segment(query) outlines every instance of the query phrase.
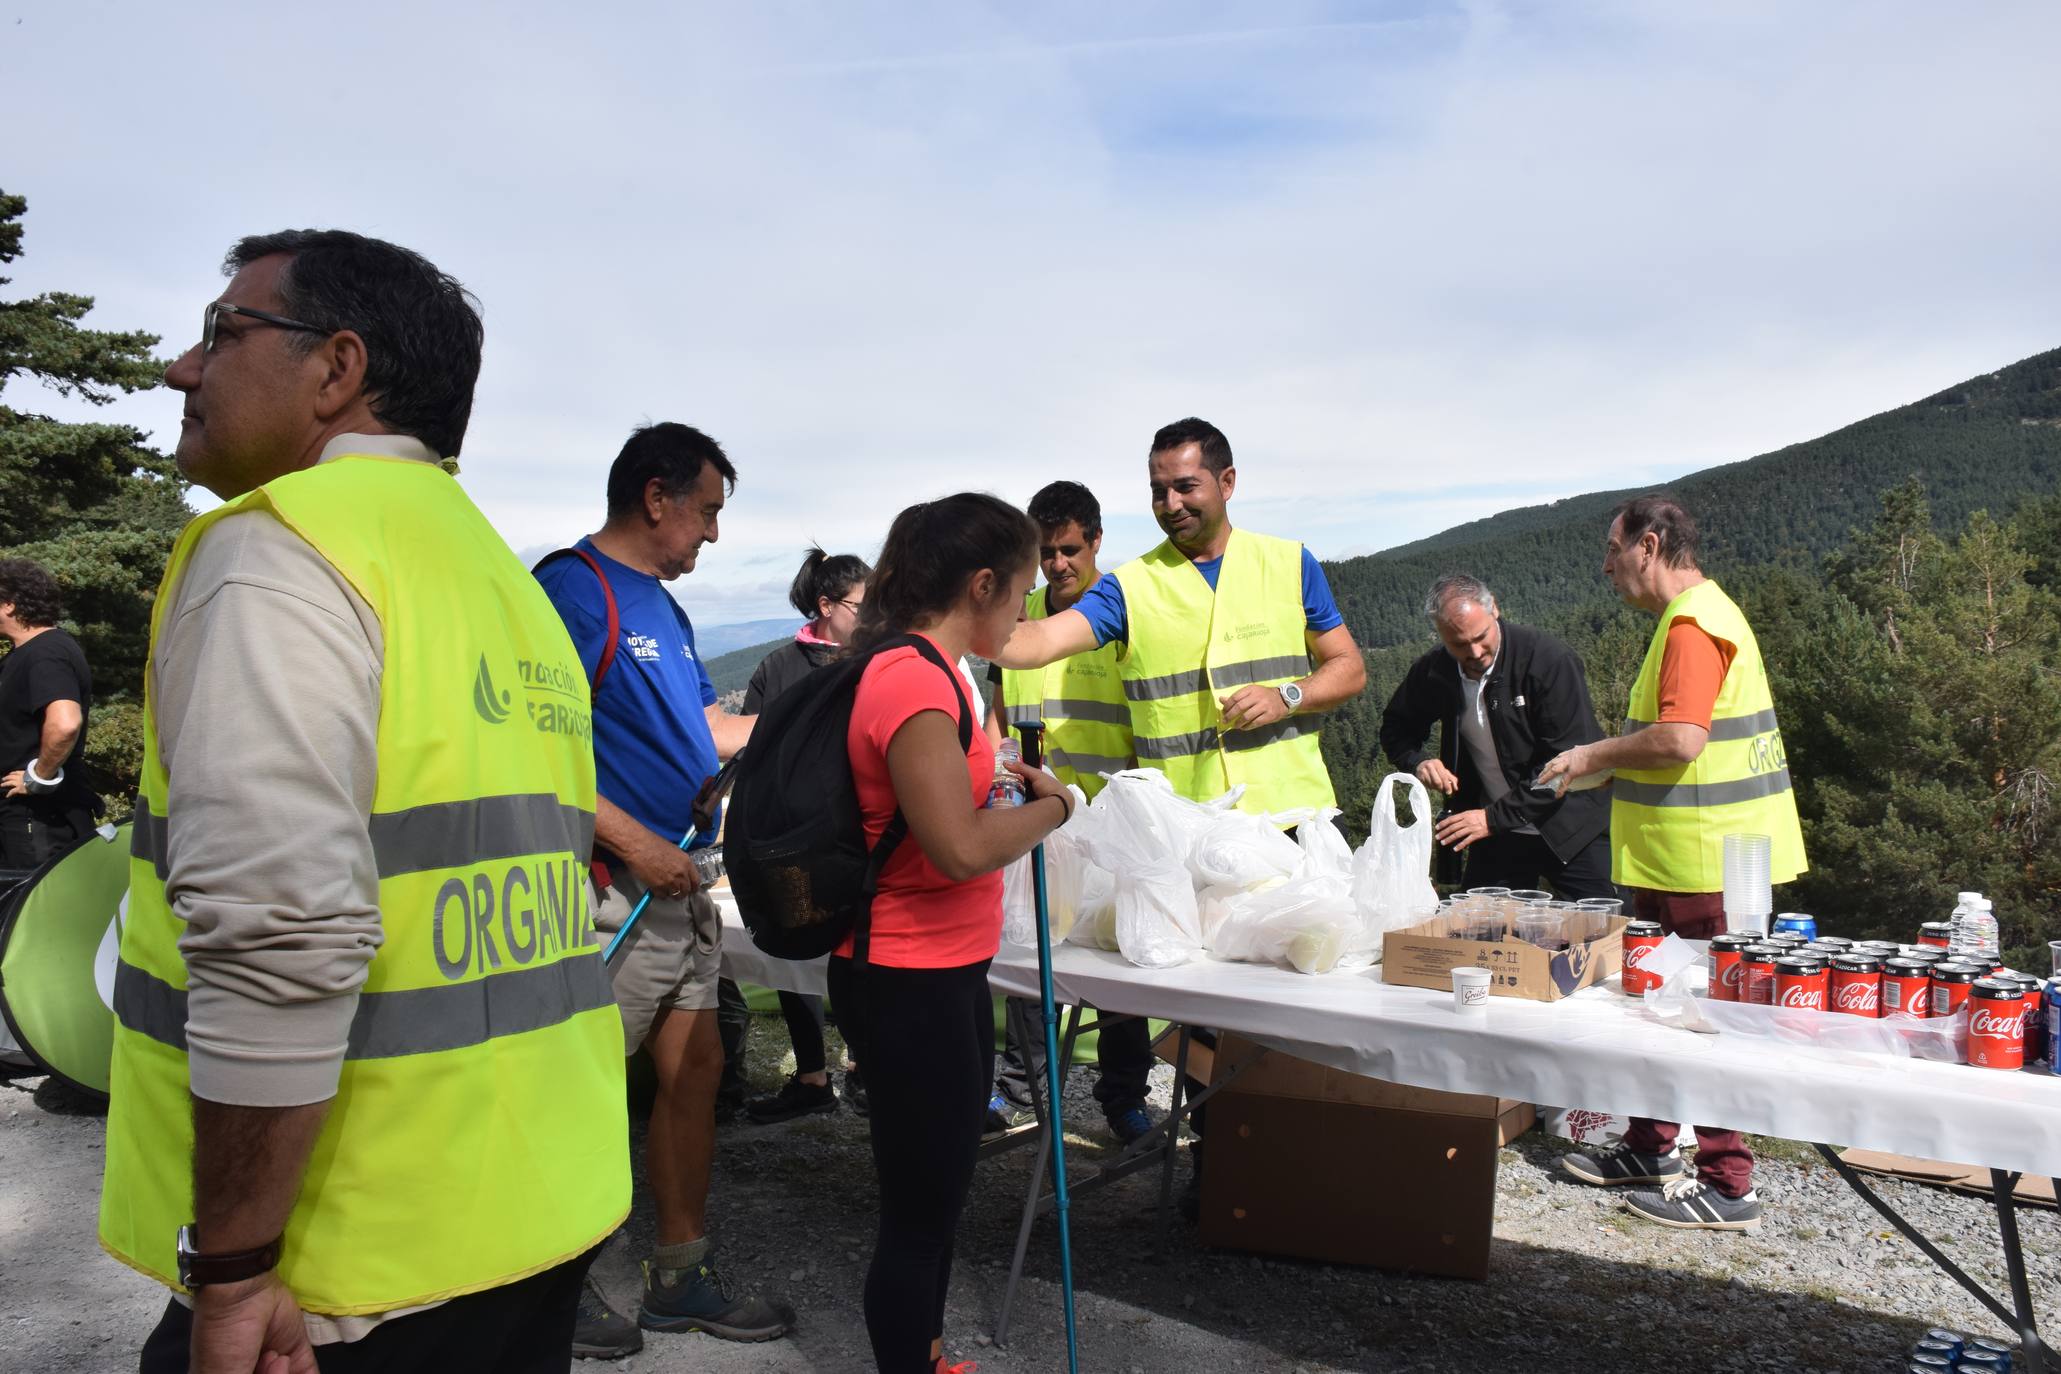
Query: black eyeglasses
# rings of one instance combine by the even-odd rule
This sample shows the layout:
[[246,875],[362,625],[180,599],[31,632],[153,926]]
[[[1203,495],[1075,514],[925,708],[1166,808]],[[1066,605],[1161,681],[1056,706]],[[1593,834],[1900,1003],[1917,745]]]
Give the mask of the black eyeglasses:
[[242,316],[273,326],[297,331],[328,335],[336,331],[292,319],[266,311],[236,305],[221,301],[213,301],[205,309],[201,343],[203,352],[212,352],[216,341],[219,319],[226,315]]

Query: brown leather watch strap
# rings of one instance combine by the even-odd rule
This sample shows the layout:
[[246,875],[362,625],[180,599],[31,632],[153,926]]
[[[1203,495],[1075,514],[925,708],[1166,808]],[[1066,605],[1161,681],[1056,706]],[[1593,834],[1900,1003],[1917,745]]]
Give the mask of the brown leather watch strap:
[[268,1272],[277,1266],[282,1250],[283,1234],[262,1247],[232,1252],[206,1253],[198,1251],[199,1240],[194,1227],[181,1227],[177,1250],[181,1284],[189,1290],[207,1286],[240,1282]]

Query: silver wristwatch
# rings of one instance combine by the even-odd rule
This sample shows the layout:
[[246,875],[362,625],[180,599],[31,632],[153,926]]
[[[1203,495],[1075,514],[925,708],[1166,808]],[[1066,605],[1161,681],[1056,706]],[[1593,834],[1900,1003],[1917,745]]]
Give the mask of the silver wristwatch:
[[1277,689],[1289,714],[1293,714],[1299,710],[1304,700],[1304,692],[1297,683],[1291,682],[1281,686]]

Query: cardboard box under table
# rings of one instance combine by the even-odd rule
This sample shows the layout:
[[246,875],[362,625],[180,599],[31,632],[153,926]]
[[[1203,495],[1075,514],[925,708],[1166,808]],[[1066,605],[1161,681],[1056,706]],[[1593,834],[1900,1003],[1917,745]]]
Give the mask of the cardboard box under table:
[[1199,1239],[1211,1246],[1463,1278],[1486,1278],[1492,1236],[1498,1149],[1534,1124],[1531,1104],[1488,1096],[1413,1088],[1335,1070],[1226,1034],[1212,1056],[1215,1071],[1244,1066],[1209,1103]]
[[1444,935],[1442,918],[1387,933],[1383,938],[1382,975],[1385,982],[1450,992],[1452,968],[1473,965],[1489,969],[1491,995],[1555,1002],[1585,987],[1600,984],[1621,970],[1622,933],[1628,918],[1612,917],[1601,935],[1554,951],[1520,940],[1507,930],[1499,941],[1456,939]]

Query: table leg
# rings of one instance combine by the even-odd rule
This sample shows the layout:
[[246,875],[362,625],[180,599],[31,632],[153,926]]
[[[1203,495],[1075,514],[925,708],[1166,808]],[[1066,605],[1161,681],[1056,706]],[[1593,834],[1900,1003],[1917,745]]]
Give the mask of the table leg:
[[1159,1205],[1159,1237],[1161,1253],[1166,1253],[1171,1247],[1173,1182],[1185,1091],[1192,1032],[1185,1023],[1179,1029],[1175,1067],[1171,1091],[1170,1108],[1166,1124],[1166,1138],[1161,1147],[1163,1151]]
[[[2009,1309],[1958,1266],[1879,1195],[1829,1146],[1821,1143],[1814,1146],[1839,1175],[1866,1202],[1945,1273],[2010,1328],[2030,1336],[2032,1357],[2036,1361],[2038,1344],[2028,1294],[2022,1301],[2023,1317]],[[2023,1282],[2023,1257],[2019,1245],[2014,1211],[2007,1211],[2008,1187],[1999,1199],[2000,1215],[2009,1217],[2004,1227],[2007,1266],[2014,1266],[2018,1284]],[[2041,1367],[2031,1362],[2028,1367],[2036,1371]]]
[[2030,1374],[2043,1374],[2045,1366],[2043,1346],[2036,1328],[2036,1316],[2032,1302],[2016,1214],[2015,1187],[2021,1175],[1992,1168],[1992,1189],[1998,1215],[2013,1303],[2017,1311],[2015,1326],[2021,1340],[2020,1357],[2021,1367]]

